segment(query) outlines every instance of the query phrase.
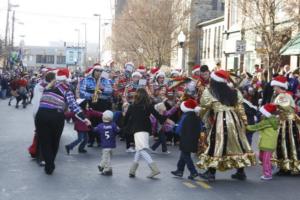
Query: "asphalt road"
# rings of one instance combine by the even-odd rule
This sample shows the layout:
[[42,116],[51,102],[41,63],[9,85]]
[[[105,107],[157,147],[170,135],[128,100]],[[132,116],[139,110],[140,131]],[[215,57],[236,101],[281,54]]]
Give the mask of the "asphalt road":
[[273,181],[265,182],[260,180],[261,170],[260,166],[254,167],[246,169],[248,180],[243,182],[231,180],[230,176],[233,171],[229,171],[225,173],[217,173],[217,181],[213,183],[208,183],[200,179],[192,181],[185,178],[190,174],[186,172],[183,179],[175,178],[170,175],[170,171],[175,169],[178,157],[178,151],[176,147],[170,147],[171,155],[153,155],[154,160],[157,162],[162,173],[156,180],[150,180],[146,178],[149,172],[148,166],[142,161],[137,173],[137,178],[131,180],[128,176],[128,171],[133,159],[133,154],[125,153],[125,143],[119,142],[112,159],[114,173],[112,177],[105,177],[100,175],[98,171],[97,166],[100,160],[101,149],[97,148],[88,148],[88,154],[84,155],[78,154],[76,149],[68,156],[65,152],[63,146],[73,140],[76,136],[72,124],[66,124],[62,137],[59,152],[56,161],[56,170],[52,176],[45,175],[43,169],[32,160],[27,152],[27,147],[31,144],[34,128],[31,108],[30,104],[27,109],[10,107],[7,106],[7,101],[0,100],[0,200],[120,200],[134,200],[139,199],[148,200],[181,200],[186,199],[209,200],[223,200],[227,199],[234,200],[250,200],[254,199],[273,200],[296,200],[300,199],[300,177],[274,177]]

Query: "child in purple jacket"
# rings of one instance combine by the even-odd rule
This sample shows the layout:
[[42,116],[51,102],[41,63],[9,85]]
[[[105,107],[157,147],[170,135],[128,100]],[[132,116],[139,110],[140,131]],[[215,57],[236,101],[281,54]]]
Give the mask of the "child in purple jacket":
[[[68,119],[72,119],[74,122],[74,129],[77,131],[78,137],[76,140],[69,144],[65,146],[66,151],[69,156],[71,150],[80,143],[78,150],[79,153],[87,153],[87,150],[86,152],[85,147],[88,141],[88,133],[91,129],[91,127],[87,126],[84,122],[78,119],[73,112],[65,112],[65,118]],[[102,117],[102,112],[98,112],[91,109],[88,109],[88,104],[86,100],[82,99],[77,99],[77,102],[83,111],[84,115],[89,119],[93,117],[97,118]]]
[[112,174],[111,160],[112,152],[113,149],[116,148],[116,138],[117,134],[120,130],[117,125],[113,122],[113,117],[114,115],[112,111],[108,110],[106,110],[103,114],[102,119],[103,123],[99,124],[94,130],[99,136],[101,138],[102,156],[101,161],[99,166],[98,164],[98,168],[102,175],[109,176],[113,175]]

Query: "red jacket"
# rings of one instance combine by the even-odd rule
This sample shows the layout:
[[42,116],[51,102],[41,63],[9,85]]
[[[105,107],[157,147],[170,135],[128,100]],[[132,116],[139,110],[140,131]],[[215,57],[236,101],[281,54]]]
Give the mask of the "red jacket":
[[[65,118],[70,119],[71,117],[74,123],[74,130],[78,131],[79,132],[87,132],[91,130],[91,127],[89,127],[82,121],[78,119],[75,115],[75,113],[71,112],[65,112]],[[88,110],[83,111],[85,116],[89,119],[94,117],[97,118],[101,118],[102,116],[102,112],[98,112],[90,109]]]

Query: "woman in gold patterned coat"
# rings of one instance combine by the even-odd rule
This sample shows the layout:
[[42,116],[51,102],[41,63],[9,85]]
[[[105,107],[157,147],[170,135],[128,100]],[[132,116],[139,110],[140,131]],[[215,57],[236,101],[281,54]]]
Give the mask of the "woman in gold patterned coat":
[[286,91],[288,87],[287,79],[283,76],[277,76],[272,80],[271,85],[274,89],[274,96],[273,103],[277,105],[279,112],[280,126],[279,130],[279,134],[276,153],[275,153],[273,161],[278,166],[279,170],[276,175],[285,175],[296,174],[300,172],[300,121],[298,117],[295,112],[295,103],[292,96]]
[[202,169],[207,169],[206,173],[200,174],[201,177],[210,181],[215,180],[215,176],[216,170],[223,171],[233,169],[237,169],[236,173],[232,175],[232,179],[245,180],[246,176],[244,169],[246,167],[253,166],[256,162],[256,158],[247,140],[245,133],[245,125],[247,125],[247,120],[242,103],[243,103],[243,98],[240,92],[237,90],[228,86],[229,73],[222,70],[211,73],[211,79],[209,88],[205,89],[200,100],[200,105],[201,109],[200,113],[201,117],[207,113],[212,111],[214,114],[214,122],[209,130],[208,141],[208,147],[204,154],[200,154],[197,166]]

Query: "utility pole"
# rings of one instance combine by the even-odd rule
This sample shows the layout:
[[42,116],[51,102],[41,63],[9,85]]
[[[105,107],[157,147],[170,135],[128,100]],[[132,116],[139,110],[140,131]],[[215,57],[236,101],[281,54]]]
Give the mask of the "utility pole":
[[9,67],[7,66],[6,66],[8,58],[7,54],[8,52],[8,47],[7,49],[8,43],[8,34],[9,24],[9,20],[10,4],[10,0],[8,0],[7,10],[6,23],[5,33],[4,48],[3,53],[4,51],[3,67],[6,67],[4,66]]
[[83,23],[85,30],[85,46],[84,55],[85,53],[84,58],[84,66],[87,67],[87,24],[85,23]]
[[[8,53],[8,58],[10,58],[9,57],[11,54],[13,50],[14,46],[14,35],[15,19],[15,11],[13,11],[12,20],[12,29],[11,42],[10,47]],[[10,61],[9,63],[9,59],[8,59],[7,63],[9,66],[10,64],[10,69],[12,69],[12,66]]]

